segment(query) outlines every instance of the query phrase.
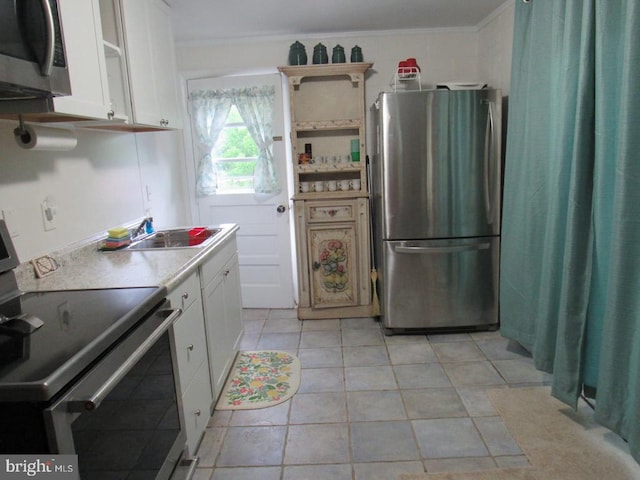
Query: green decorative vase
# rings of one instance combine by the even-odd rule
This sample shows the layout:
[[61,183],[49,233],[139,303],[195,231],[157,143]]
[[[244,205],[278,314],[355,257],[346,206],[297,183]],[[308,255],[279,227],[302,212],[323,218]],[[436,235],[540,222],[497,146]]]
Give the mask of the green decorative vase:
[[318,43],[314,48],[313,57],[313,64],[328,64],[328,55],[326,47],[322,43]]
[[352,63],[363,62],[363,55],[361,47],[360,47],[356,45],[352,48],[351,53],[351,57],[350,59]]
[[307,65],[307,56],[306,51],[304,45],[297,41],[290,46],[288,61],[289,65]]
[[344,48],[338,44],[333,48],[332,57],[332,63],[345,63],[346,59],[345,55]]

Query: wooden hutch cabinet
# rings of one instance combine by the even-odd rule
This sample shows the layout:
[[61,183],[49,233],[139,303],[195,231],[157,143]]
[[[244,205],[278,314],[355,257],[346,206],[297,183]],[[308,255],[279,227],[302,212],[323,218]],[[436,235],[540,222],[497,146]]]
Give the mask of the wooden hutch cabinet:
[[291,143],[294,163],[294,205],[299,293],[298,318],[311,319],[372,316],[371,291],[369,189],[366,169],[364,83],[365,72],[371,67],[372,63],[345,63],[336,64],[278,67],[288,78],[291,114]]

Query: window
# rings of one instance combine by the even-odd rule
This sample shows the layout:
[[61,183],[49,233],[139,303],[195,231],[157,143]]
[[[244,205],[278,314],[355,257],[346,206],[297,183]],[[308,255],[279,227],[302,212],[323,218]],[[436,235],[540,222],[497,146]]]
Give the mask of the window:
[[211,157],[216,170],[217,183],[216,192],[220,194],[243,193],[254,193],[254,172],[258,158],[259,151],[235,105],[232,105],[225,124],[212,150]]
[[281,191],[272,153],[275,88],[271,85],[253,87],[211,90],[207,89],[189,92],[196,163],[196,195],[201,196],[214,195],[218,193],[246,193],[275,194]]

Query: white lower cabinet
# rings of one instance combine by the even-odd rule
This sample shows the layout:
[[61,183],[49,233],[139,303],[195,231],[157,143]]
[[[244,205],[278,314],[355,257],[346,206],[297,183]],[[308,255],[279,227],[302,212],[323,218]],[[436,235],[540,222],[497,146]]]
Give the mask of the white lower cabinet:
[[173,308],[179,307],[184,311],[173,325],[172,338],[177,367],[178,386],[181,396],[181,412],[187,436],[187,456],[195,455],[213,408],[236,356],[243,331],[239,271],[236,239],[234,234],[191,275],[169,293],[169,299]]

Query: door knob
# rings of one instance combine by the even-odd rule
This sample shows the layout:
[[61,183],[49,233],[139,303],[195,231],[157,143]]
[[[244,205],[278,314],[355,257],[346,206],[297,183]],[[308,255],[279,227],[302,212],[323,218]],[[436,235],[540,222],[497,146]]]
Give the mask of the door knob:
[[284,213],[286,209],[287,208],[283,205],[279,205],[277,208],[277,212],[280,213]]

